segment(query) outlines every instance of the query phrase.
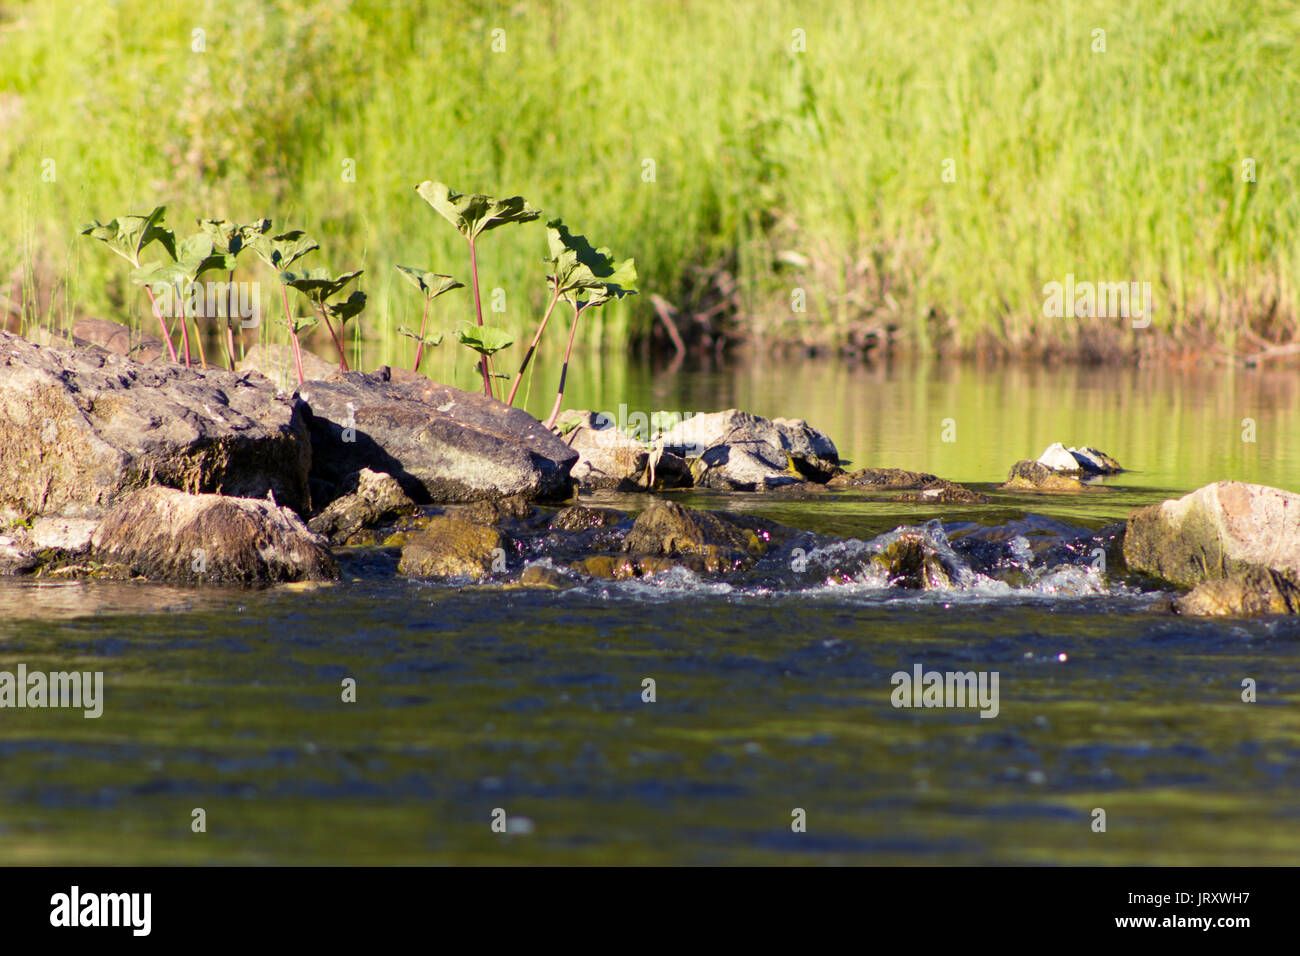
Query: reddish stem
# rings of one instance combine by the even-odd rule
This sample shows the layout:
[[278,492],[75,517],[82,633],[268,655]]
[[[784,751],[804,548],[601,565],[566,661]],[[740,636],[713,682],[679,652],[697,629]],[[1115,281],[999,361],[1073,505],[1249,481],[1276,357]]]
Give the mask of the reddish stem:
[[427,319],[431,298],[426,295],[420,330],[420,338],[417,345],[416,353],[413,367],[413,371],[418,372],[422,359]]
[[179,360],[172,342],[164,319],[158,310],[155,296],[150,286],[146,284],[145,288],[151,303],[151,310],[159,321],[162,337],[166,344],[169,352],[170,359],[174,364]]
[[559,299],[558,282],[557,280],[554,295],[547,308],[512,385],[506,404],[512,406],[525,371],[531,360],[554,308]]
[[281,281],[282,299],[286,323],[291,337],[291,345],[294,356],[297,377],[300,387],[304,382],[304,377],[301,358],[301,351],[298,337],[289,309],[287,293],[287,286]]
[[[468,238],[469,245],[477,324],[481,329],[483,322],[476,255],[475,242],[473,238]],[[482,372],[484,394],[489,397],[493,397],[492,392],[490,372],[490,361],[487,356],[483,356],[479,364]]]
[[553,428],[560,412],[567,375],[567,371],[580,315],[582,308],[574,303],[574,317],[571,327],[566,349],[557,395],[551,414],[546,423],[545,427],[549,429]]

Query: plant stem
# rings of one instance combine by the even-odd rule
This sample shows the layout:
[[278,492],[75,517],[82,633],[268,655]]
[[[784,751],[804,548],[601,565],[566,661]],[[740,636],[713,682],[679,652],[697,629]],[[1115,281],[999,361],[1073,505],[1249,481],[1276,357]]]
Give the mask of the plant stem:
[[182,345],[184,352],[184,363],[187,368],[191,366],[191,359],[189,345],[188,327],[186,321],[183,297],[178,297],[179,324],[181,329]]
[[178,361],[178,357],[170,337],[165,321],[162,316],[158,311],[155,297],[150,286],[145,283],[145,288],[150,300],[151,306],[151,310],[155,315],[159,322],[163,339],[167,346],[170,359],[174,364]]
[[552,298],[546,310],[512,385],[506,404],[512,406],[524,374],[532,358],[552,312],[559,299],[558,280]]
[[340,370],[346,372],[350,370],[346,360],[345,352],[345,348],[339,334],[336,333],[328,318],[326,310],[322,302],[318,307],[318,313],[329,331],[336,345],[340,360]]
[[550,416],[545,424],[546,429],[553,428],[560,412],[570,358],[575,336],[582,307],[574,302],[574,316],[569,335],[556,399]]
[[231,314],[232,308],[233,282],[234,271],[230,270],[228,277],[226,331],[228,357],[230,370],[235,370],[236,365],[234,343],[233,318]]
[[[483,321],[477,264],[475,243],[473,238],[468,238],[476,315],[477,323],[480,328],[484,325]],[[490,373],[490,362],[487,356],[483,356],[480,363],[480,368],[482,372],[484,394],[489,397],[493,397],[492,393]]]
[[286,324],[290,333],[298,383],[301,387],[304,382],[304,377],[302,365],[300,344],[289,309],[287,293],[287,287],[281,280],[282,298]]
[[422,358],[427,319],[431,298],[426,295],[420,330],[420,338],[417,344],[416,354],[413,367],[413,371],[418,373]]
[[[200,318],[206,318],[208,316],[201,314],[193,316],[195,327],[195,336],[198,347],[201,366],[202,370],[207,370],[207,366],[204,349],[202,328],[199,321]],[[206,296],[201,300],[205,303],[204,310],[206,306]]]

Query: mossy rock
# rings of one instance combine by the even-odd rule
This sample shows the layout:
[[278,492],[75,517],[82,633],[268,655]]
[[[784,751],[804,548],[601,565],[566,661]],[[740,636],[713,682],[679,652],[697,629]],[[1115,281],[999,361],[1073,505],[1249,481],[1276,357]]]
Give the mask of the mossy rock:
[[419,531],[412,533],[403,544],[399,572],[411,576],[431,578],[466,577],[477,580],[486,578],[496,570],[504,570],[505,540],[499,531],[490,525],[479,523],[460,513],[449,513],[430,517]]
[[1000,490],[1046,492],[1083,492],[1087,487],[1084,482],[1073,476],[1061,473],[1037,461],[1029,460],[1021,460],[1011,467],[1007,482],[1000,486]]

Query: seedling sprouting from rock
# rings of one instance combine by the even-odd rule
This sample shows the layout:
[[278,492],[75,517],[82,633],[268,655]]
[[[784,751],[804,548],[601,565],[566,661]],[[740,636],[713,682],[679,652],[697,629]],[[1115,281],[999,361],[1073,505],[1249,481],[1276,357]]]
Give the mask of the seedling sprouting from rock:
[[[101,240],[116,254],[122,257],[137,270],[141,269],[140,255],[150,243],[157,241],[165,246],[171,256],[175,258],[174,235],[162,226],[165,207],[159,206],[146,216],[125,216],[114,219],[105,225],[96,221],[81,227],[78,233]],[[157,307],[151,287],[146,284],[145,288],[150,298],[151,309],[157,318],[171,361],[177,362],[177,355],[164,319]]]
[[301,230],[293,230],[277,236],[270,236],[271,220],[265,219],[257,223],[246,237],[248,243],[262,260],[275,271],[280,282],[285,321],[290,333],[298,381],[301,385],[304,380],[298,331],[300,327],[290,313],[285,278],[289,267],[299,258],[319,248],[317,243]]
[[[338,352],[341,371],[349,371],[342,337],[343,325],[363,309],[366,299],[364,292],[354,291],[344,303],[330,305],[329,301],[362,274],[362,269],[334,276],[327,269],[313,269],[300,273],[284,273],[283,278],[284,283],[305,295],[310,301],[332,336]],[[334,316],[339,323],[338,332],[330,321],[330,316]]]
[[[548,428],[553,427],[561,409],[568,367],[580,317],[587,309],[600,306],[613,299],[636,293],[637,276],[633,258],[616,263],[608,248],[594,249],[585,237],[572,235],[559,218],[548,222],[548,237],[553,295],[551,307],[561,298],[570,304],[574,314],[568,339],[555,403],[546,424]],[[549,308],[532,343],[535,348],[550,312]],[[523,370],[522,366],[515,384],[516,389]]]
[[[477,325],[483,327],[483,320],[475,243],[482,233],[510,223],[525,223],[536,219],[541,215],[520,196],[497,200],[482,194],[469,195],[457,193],[441,182],[426,181],[415,187],[418,194],[458,230],[468,243]],[[484,357],[479,361],[485,395],[492,396],[490,353],[479,352]]]
[[395,266],[403,276],[420,290],[424,298],[424,305],[419,334],[405,326],[398,327],[398,333],[414,339],[418,342],[412,371],[419,372],[424,346],[435,347],[441,343],[443,337],[441,333],[431,336],[427,335],[427,321],[430,303],[434,299],[451,290],[465,287],[450,276],[399,265]]

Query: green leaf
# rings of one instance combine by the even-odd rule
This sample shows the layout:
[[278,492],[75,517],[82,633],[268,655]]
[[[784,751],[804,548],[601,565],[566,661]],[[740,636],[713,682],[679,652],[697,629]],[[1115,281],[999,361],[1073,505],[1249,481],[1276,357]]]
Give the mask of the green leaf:
[[293,320],[294,333],[301,333],[318,325],[319,321],[318,317],[314,314],[310,314],[305,316],[296,316]]
[[318,268],[296,273],[287,272],[282,275],[282,280],[287,285],[306,295],[310,300],[319,305],[324,305],[326,301],[338,294],[346,286],[362,274],[363,270],[346,273],[334,277],[327,269]]
[[198,224],[203,233],[211,237],[214,252],[235,257],[248,247],[253,236],[265,233],[270,227],[270,219],[264,219],[252,224],[242,225],[219,219],[198,219]]
[[113,252],[121,256],[133,265],[139,266],[139,257],[144,248],[156,241],[163,245],[175,259],[174,236],[162,226],[166,206],[157,206],[146,216],[123,216],[102,225],[98,221],[82,226],[79,232],[105,242]]
[[435,347],[441,344],[445,336],[440,332],[421,337],[418,331],[406,326],[398,326],[397,332],[414,340],[421,343],[427,347]]
[[454,279],[450,276],[399,265],[395,266],[403,276],[420,290],[426,298],[432,299],[454,289],[464,288],[464,284]]
[[425,181],[415,187],[418,194],[467,238],[472,241],[484,232],[506,224],[528,222],[538,218],[541,213],[519,196],[499,200],[480,194],[458,194],[441,182]]
[[[341,328],[348,321],[361,313],[365,306],[367,299],[366,293],[359,290],[354,290],[347,299],[340,303],[334,303],[325,306],[327,313],[338,321]],[[354,276],[361,273],[348,274]]]
[[548,242],[551,255],[546,261],[552,266],[549,279],[556,284],[562,296],[576,306],[580,297],[585,297],[581,307],[599,306],[610,299],[636,293],[637,276],[633,258],[616,264],[608,248],[595,249],[585,236],[572,234],[559,218],[547,222]]
[[[277,271],[283,272],[299,258],[319,248],[318,244],[302,230],[293,230],[277,236],[269,236],[264,232],[253,232],[250,245],[261,259]],[[269,232],[270,220],[263,220],[267,224]]]
[[491,326],[479,326],[467,325],[458,329],[454,333],[458,340],[464,345],[485,356],[489,356],[512,345],[514,340],[510,333],[503,329]]

